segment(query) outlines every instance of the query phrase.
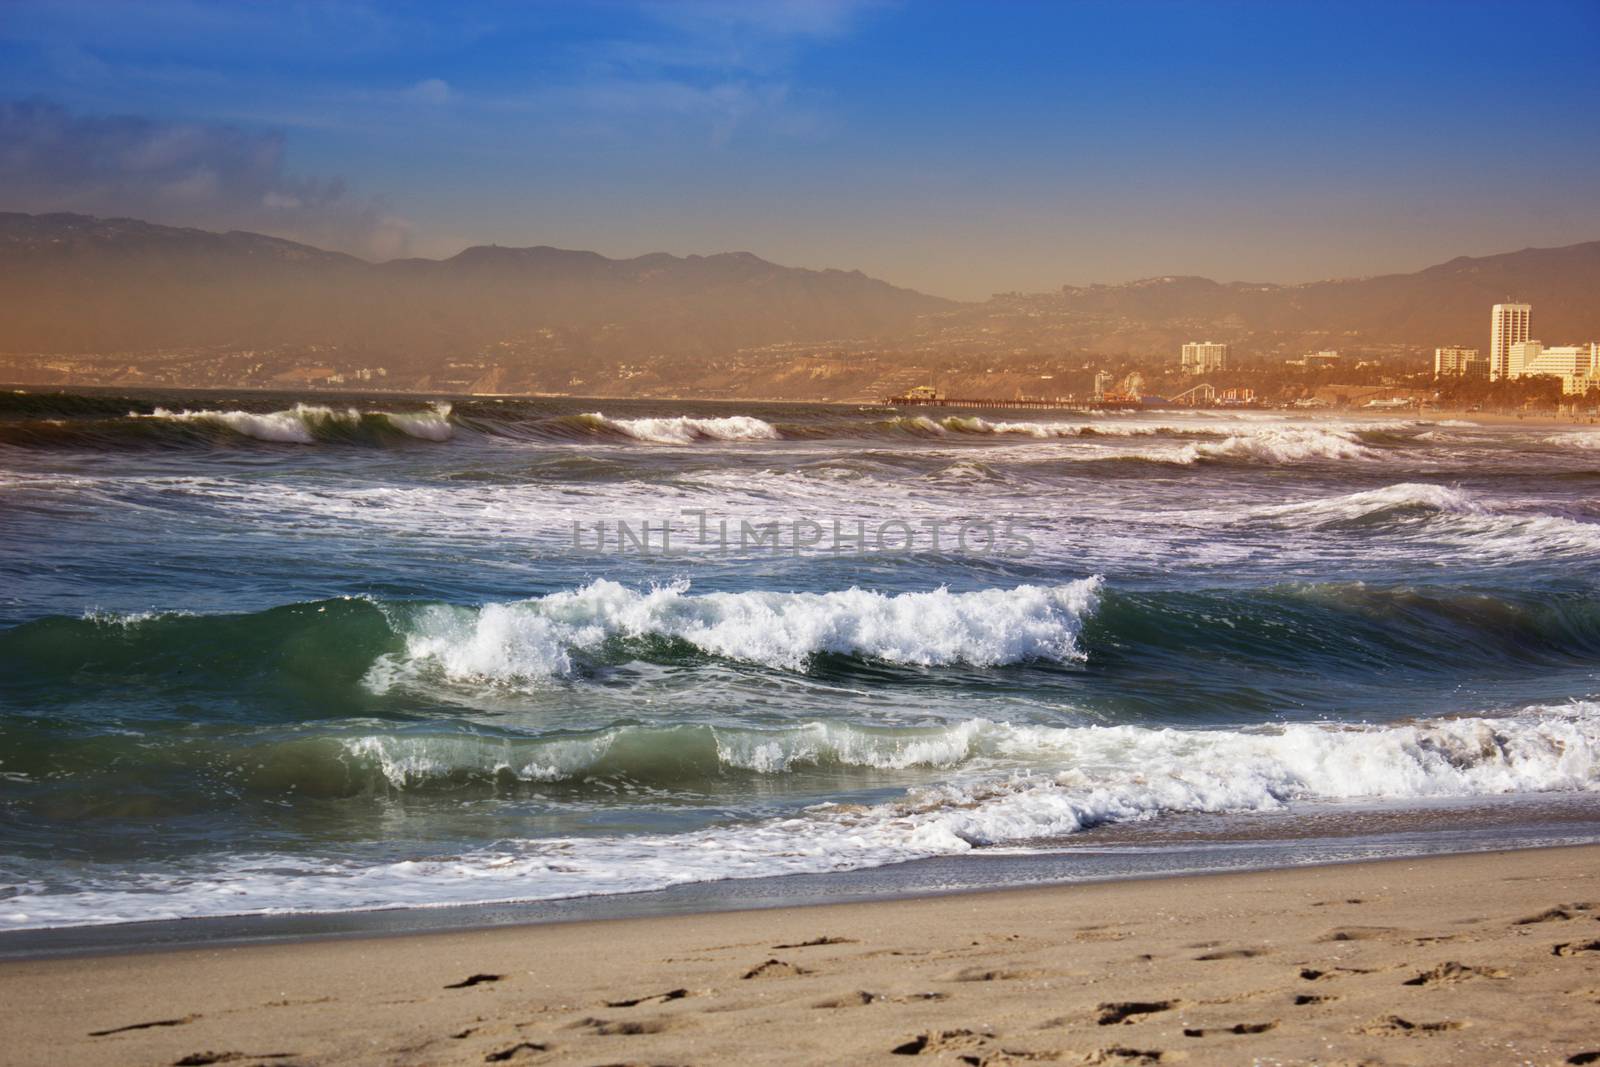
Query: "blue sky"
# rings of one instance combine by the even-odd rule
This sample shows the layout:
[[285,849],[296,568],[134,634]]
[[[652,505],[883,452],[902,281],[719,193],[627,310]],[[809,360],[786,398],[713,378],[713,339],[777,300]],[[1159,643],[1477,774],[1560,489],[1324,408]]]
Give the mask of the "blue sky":
[[621,255],[747,250],[790,265],[850,267],[929,291],[961,297],[1175,273],[1280,281],[1409,270],[1455,256],[1600,238],[1600,3],[1336,2],[915,3],[868,0],[539,3],[197,3],[0,0],[0,210],[73,210],[272,232],[374,257],[451,254],[469,243],[552,244]]

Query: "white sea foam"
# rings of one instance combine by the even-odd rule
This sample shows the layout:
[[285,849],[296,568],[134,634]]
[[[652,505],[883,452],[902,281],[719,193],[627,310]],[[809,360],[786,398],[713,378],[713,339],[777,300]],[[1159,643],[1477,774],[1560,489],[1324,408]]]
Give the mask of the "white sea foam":
[[[1073,436],[1079,440],[1060,443],[1061,453],[1051,458],[1084,461],[1131,460],[1192,466],[1203,463],[1248,461],[1273,466],[1330,460],[1351,461],[1376,461],[1385,458],[1385,452],[1364,442],[1359,434],[1395,427],[1382,424],[1332,424],[1311,426],[1241,425],[1232,426],[1214,422],[1195,429],[1124,424],[1105,427],[1097,425]],[[1169,433],[1214,439],[1135,447],[1122,444],[1095,443],[1095,437],[1159,435]]]
[[[903,800],[868,807],[823,805],[786,817],[677,834],[506,841],[470,853],[363,866],[351,861],[259,854],[219,857],[182,871],[74,868],[78,891],[53,894],[37,883],[21,884],[0,906],[0,921],[13,928],[263,912],[348,910],[533,900],[656,889],[680,883],[869,867],[927,856],[958,854],[984,844],[1020,844],[1063,836],[1104,822],[1152,819],[1168,813],[1278,810],[1302,800],[1407,799],[1600,790],[1600,704],[1578,703],[1496,717],[1439,719],[1383,725],[1294,724],[1239,730],[1189,730],[1123,726],[1048,727],[974,721],[948,727],[945,750],[928,741],[929,761],[964,752],[970,768],[945,785],[911,790]],[[756,742],[735,756],[759,769],[778,769],[798,751],[795,735],[768,754]]]
[[1447,544],[1455,555],[1519,562],[1535,557],[1600,551],[1600,525],[1500,501],[1491,506],[1464,489],[1424,483],[1402,483],[1378,489],[1307,501],[1252,508],[1246,514],[1246,521],[1263,518],[1292,525],[1314,527],[1378,516],[1415,516],[1427,522],[1423,529],[1436,549]]
[[781,775],[797,769],[827,766],[889,770],[953,768],[984,752],[996,754],[998,732],[1010,729],[976,719],[948,726],[919,728],[871,728],[838,721],[813,721],[792,726],[757,729],[696,724],[618,726],[588,733],[535,738],[376,734],[342,739],[341,747],[350,759],[371,762],[389,786],[401,790],[456,776],[510,776],[527,783],[570,780],[602,770],[607,760],[639,779],[679,773],[685,764],[700,763],[706,769],[749,771],[765,775]]
[[[129,418],[145,418],[182,423],[202,423],[222,427],[244,436],[275,443],[315,444],[318,430],[359,427],[364,414],[356,408],[335,409],[327,406],[298,403],[289,409],[265,413],[240,411],[194,410],[172,411],[158,406],[150,415],[130,411]],[[449,420],[451,405],[440,402],[423,412],[372,412],[373,416],[384,420],[396,430],[416,438],[435,441],[447,440],[452,436],[453,428]]]
[[1559,433],[1545,437],[1543,442],[1566,448],[1576,448],[1584,450],[1591,450],[1600,449],[1600,430],[1595,431],[1576,431]]
[[454,428],[450,421],[452,405],[446,402],[436,402],[428,410],[420,412],[387,412],[383,414],[388,423],[397,430],[416,438],[435,441],[443,441],[452,437]]
[[353,408],[340,411],[322,406],[298,404],[288,410],[266,413],[257,413],[241,411],[172,411],[158,407],[148,416],[130,412],[130,417],[142,417],[175,422],[204,423],[224,427],[242,435],[269,442],[309,444],[315,443],[313,427],[319,423],[340,421],[353,424],[359,421],[360,413]]
[[369,685],[380,690],[433,671],[452,681],[510,685],[537,684],[574,673],[573,652],[595,650],[612,638],[664,637],[685,641],[712,655],[797,670],[819,652],[856,655],[896,664],[993,666],[1035,659],[1071,661],[1083,658],[1076,642],[1083,618],[1096,607],[1100,581],[1092,578],[1053,587],[1033,586],[954,593],[945,589],[890,595],[857,588],[825,593],[742,592],[689,595],[687,581],[640,592],[609,580],[531,600],[471,607],[430,605],[401,622],[408,643],[403,657],[384,657],[368,676]]
[[1056,438],[1086,436],[1150,436],[1168,434],[1214,434],[1220,432],[1214,428],[1183,427],[1151,423],[1117,422],[1104,421],[1092,423],[1081,423],[1038,421],[992,421],[976,416],[959,417],[953,416],[945,419],[939,425],[948,430],[972,434],[1021,435],[1043,438]]
[[1337,460],[1369,460],[1378,458],[1379,452],[1361,442],[1355,431],[1349,429],[1312,427],[1298,428],[1263,427],[1216,442],[1190,443],[1180,454],[1180,461],[1190,463],[1211,459],[1244,459],[1276,464],[1328,459]]
[[889,421],[886,425],[890,427],[922,434],[935,435],[942,435],[947,433],[946,427],[938,421],[922,415],[902,416]]
[[690,444],[700,440],[740,441],[747,440],[775,440],[782,437],[776,427],[760,419],[743,415],[712,418],[699,418],[686,416],[630,419],[610,418],[598,412],[581,416],[585,420],[643,442],[667,444]]
[[1378,489],[1313,500],[1256,508],[1254,514],[1292,519],[1306,519],[1318,522],[1355,519],[1386,512],[1408,510],[1428,511],[1453,514],[1483,514],[1487,509],[1469,493],[1458,488],[1426,483],[1400,483]]

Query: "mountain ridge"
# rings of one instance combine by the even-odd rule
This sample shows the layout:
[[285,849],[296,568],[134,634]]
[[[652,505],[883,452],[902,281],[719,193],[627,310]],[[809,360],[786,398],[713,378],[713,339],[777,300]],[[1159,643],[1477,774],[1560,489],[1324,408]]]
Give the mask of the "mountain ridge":
[[584,346],[601,329],[649,351],[687,357],[799,339],[900,334],[911,328],[917,317],[957,305],[854,272],[786,267],[743,252],[684,257],[655,252],[625,260],[549,246],[474,246],[446,259],[409,258],[378,263],[248,231],[217,232],[90,216],[0,214],[0,295],[16,312],[0,322],[0,351],[79,351],[190,346],[320,344],[390,349],[403,353],[474,351],[486,345],[538,337],[551,330],[574,332]]
[[[553,246],[475,245],[443,260],[414,257],[377,262],[248,231],[211,231],[81,215],[0,213],[0,353],[23,354],[11,374],[137,381],[165,360],[164,380],[227,384],[323,381],[381,365],[413,387],[505,391],[607,390],[621,395],[687,389],[717,395],[766,390],[765,395],[873,397],[960,364],[975,374],[1015,373],[1016,382],[974,379],[974,385],[1012,390],[1081,373],[1089,365],[1170,367],[1186,340],[1231,343],[1237,366],[1279,366],[1307,351],[1335,348],[1401,372],[1423,370],[1435,345],[1487,346],[1489,305],[1511,298],[1534,304],[1533,336],[1551,344],[1600,339],[1600,241],[1452,259],[1412,272],[1286,284],[1168,275],[960,303],[906,289],[853,270],[785,267],[746,251],[680,256],[657,251],[623,259]],[[38,370],[53,353],[85,358],[55,371]]]

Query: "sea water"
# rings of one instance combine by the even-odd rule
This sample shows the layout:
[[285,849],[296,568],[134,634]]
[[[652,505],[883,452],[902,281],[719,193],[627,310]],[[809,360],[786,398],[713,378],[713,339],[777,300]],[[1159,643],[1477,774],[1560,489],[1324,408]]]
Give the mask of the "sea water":
[[1108,830],[1158,850],[1169,828],[1215,813],[1248,839],[1248,819],[1350,811],[1347,836],[1412,811],[1447,841],[1449,801],[1515,806],[1534,794],[1585,803],[1600,792],[1600,431],[1443,419],[1214,411],[978,413],[770,404],[29,391],[0,392],[0,930],[191,917],[551,900],[790,874],[814,876],[979,853],[1067,850]]

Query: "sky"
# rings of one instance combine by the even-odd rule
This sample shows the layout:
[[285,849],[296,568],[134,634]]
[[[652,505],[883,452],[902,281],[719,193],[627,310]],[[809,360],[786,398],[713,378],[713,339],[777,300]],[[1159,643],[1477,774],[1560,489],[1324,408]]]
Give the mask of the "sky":
[[450,255],[471,244],[553,245],[621,256],[748,251],[785,265],[854,269],[920,290],[962,299],[1173,274],[1280,283],[1413,270],[1452,258],[1600,238],[1600,1],[1125,0],[1121,2],[842,0],[596,0],[586,3],[201,2],[197,0],[0,0],[0,210],[127,215],[173,224],[263,231],[373,258]]

